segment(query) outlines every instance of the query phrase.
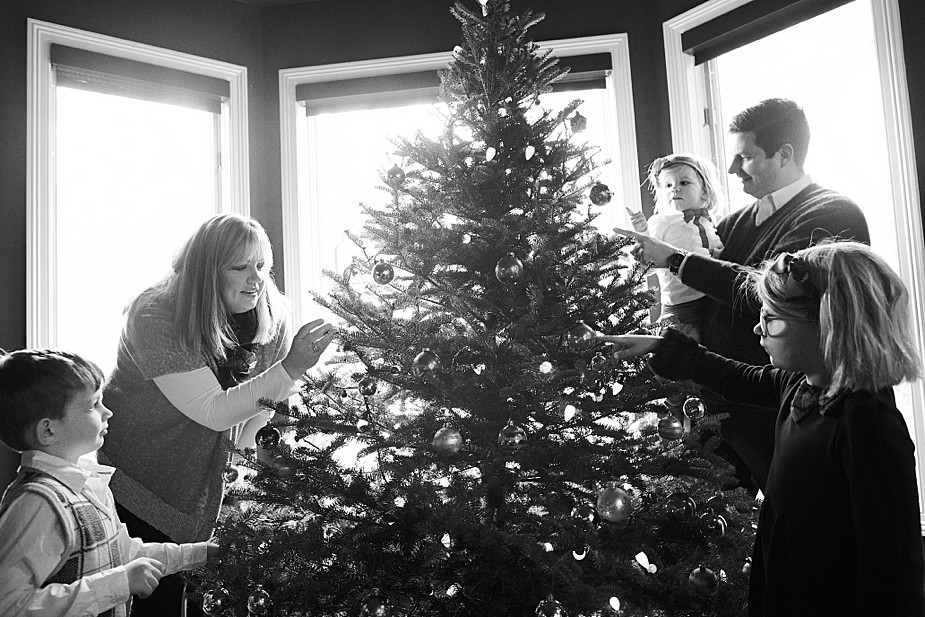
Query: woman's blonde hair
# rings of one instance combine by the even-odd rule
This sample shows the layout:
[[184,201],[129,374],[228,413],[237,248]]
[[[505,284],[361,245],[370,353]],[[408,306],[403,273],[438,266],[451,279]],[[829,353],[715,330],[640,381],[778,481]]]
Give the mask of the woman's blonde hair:
[[828,392],[864,390],[875,391],[917,378],[921,372],[921,361],[913,341],[908,292],[902,281],[885,261],[864,244],[847,241],[828,241],[790,255],[783,255],[763,263],[759,270],[749,273],[750,283],[763,305],[781,317],[809,317],[818,319],[822,354],[831,379]]
[[690,167],[697,173],[704,187],[704,207],[708,210],[714,209],[724,198],[723,190],[716,167],[712,162],[696,155],[684,153],[666,155],[655,159],[650,165],[648,171],[648,181],[649,187],[656,199],[657,211],[663,205],[658,195],[659,183],[659,175],[663,170],[684,166]]
[[[175,326],[180,342],[184,349],[203,355],[211,365],[226,360],[226,349],[238,344],[234,337],[228,313],[221,298],[221,273],[228,266],[254,257],[265,262],[268,269],[273,265],[272,248],[266,232],[255,219],[235,214],[220,214],[208,220],[187,240],[174,257],[171,274],[156,287],[173,305]],[[270,341],[279,331],[287,309],[286,302],[271,276],[266,279],[263,293],[257,304],[257,329],[253,342],[262,344]]]

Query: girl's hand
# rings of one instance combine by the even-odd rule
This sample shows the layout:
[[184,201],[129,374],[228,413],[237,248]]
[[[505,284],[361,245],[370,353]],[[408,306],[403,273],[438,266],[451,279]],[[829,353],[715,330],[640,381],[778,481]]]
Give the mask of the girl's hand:
[[628,215],[634,230],[640,233],[644,233],[647,231],[648,227],[647,221],[642,211],[636,212],[632,211],[628,206],[625,209]]
[[289,352],[282,362],[282,366],[293,380],[300,378],[305,372],[316,364],[334,336],[334,327],[321,319],[317,319],[303,325],[293,338]]
[[610,335],[596,334],[596,341],[611,343],[614,347],[611,356],[617,360],[627,360],[644,354],[653,352],[663,337],[650,335]]

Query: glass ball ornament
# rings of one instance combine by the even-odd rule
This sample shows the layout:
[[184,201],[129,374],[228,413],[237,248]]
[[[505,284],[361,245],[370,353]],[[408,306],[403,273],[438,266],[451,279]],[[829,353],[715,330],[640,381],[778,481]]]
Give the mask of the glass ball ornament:
[[657,431],[660,437],[663,439],[671,441],[680,439],[684,434],[684,429],[683,422],[678,418],[672,415],[669,415],[659,420]]
[[507,255],[499,259],[496,264],[495,271],[496,277],[501,283],[508,284],[517,283],[523,277],[524,267],[522,261],[512,253],[508,253]]
[[387,182],[391,187],[396,188],[402,185],[405,181],[406,175],[403,169],[396,164],[389,169],[386,174],[386,178]]
[[390,617],[392,612],[388,598],[377,589],[373,589],[364,597],[359,615],[361,617]]
[[700,398],[695,397],[691,397],[686,399],[682,406],[683,412],[685,416],[694,420],[702,419],[705,415],[706,411],[706,406]]
[[710,598],[718,593],[719,579],[713,571],[701,564],[690,573],[689,578],[689,589],[695,595],[704,598]]
[[273,426],[265,425],[258,430],[255,436],[256,443],[259,447],[266,448],[271,448],[277,446],[280,442],[281,438],[281,434],[279,430]]
[[281,456],[277,456],[272,459],[271,467],[273,474],[282,479],[288,480],[293,478],[297,472],[292,461],[285,457]]
[[592,203],[597,206],[603,206],[610,202],[613,194],[607,185],[599,182],[597,182],[591,187],[589,194],[589,198]]
[[458,452],[462,446],[462,437],[460,433],[457,429],[450,427],[443,427],[437,431],[433,439],[433,446],[436,452],[443,456],[450,456]]
[[239,478],[239,473],[237,468],[231,465],[227,465],[222,472],[222,477],[224,482],[229,483],[235,482]]
[[629,517],[632,512],[632,505],[630,496],[626,491],[617,486],[609,486],[602,489],[599,493],[597,498],[596,507],[599,516],[603,519],[610,522],[619,522]]
[[375,264],[372,269],[372,278],[377,284],[382,285],[390,283],[394,278],[394,269],[391,264],[381,261]]
[[584,131],[587,127],[587,118],[586,118],[578,112],[576,111],[574,115],[569,119],[571,130],[575,133],[579,133]]
[[729,511],[729,503],[725,496],[718,494],[707,499],[704,505],[707,511],[716,514],[722,514]]
[[704,527],[703,527],[705,535],[712,537],[718,537],[724,535],[728,526],[728,523],[723,515],[706,512],[701,517]]
[[679,521],[692,518],[695,513],[697,505],[693,498],[689,495],[683,492],[675,492],[668,497],[665,503],[665,511],[667,516],[672,519]]
[[589,529],[597,523],[598,517],[597,510],[590,504],[586,503],[582,503],[575,506],[571,512],[571,516],[576,519],[583,528]]
[[498,443],[499,447],[504,454],[511,455],[516,454],[526,445],[527,437],[525,430],[521,427],[516,425],[510,420],[501,430],[498,437]]
[[561,603],[554,598],[553,594],[549,594],[546,598],[541,601],[536,608],[535,613],[536,617],[566,617],[566,613]]
[[203,596],[202,608],[205,615],[212,616],[220,616],[230,605],[230,599],[228,591],[221,587],[207,591]]
[[596,342],[596,334],[594,330],[582,321],[578,321],[568,332],[566,337],[567,345],[571,348],[582,351],[593,348]]
[[412,372],[419,377],[434,372],[439,368],[440,362],[439,358],[433,351],[428,348],[424,348],[414,359],[412,363]]
[[359,381],[358,387],[360,394],[364,396],[372,396],[376,393],[378,386],[377,382],[372,376],[367,376]]
[[268,614],[272,607],[272,601],[269,595],[261,585],[257,585],[254,590],[249,596],[247,602],[248,613],[251,615],[264,615]]

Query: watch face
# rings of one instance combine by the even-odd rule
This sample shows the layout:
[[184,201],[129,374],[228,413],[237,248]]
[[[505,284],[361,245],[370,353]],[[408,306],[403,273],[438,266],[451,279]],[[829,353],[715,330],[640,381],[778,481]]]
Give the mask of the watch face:
[[684,259],[684,255],[679,253],[675,253],[670,255],[667,261],[670,268],[675,269],[679,268]]

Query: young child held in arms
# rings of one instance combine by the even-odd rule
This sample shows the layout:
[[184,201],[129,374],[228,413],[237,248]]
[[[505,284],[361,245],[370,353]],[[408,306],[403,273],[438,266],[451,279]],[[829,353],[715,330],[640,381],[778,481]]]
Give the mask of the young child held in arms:
[[[690,154],[673,154],[655,159],[649,168],[648,181],[656,200],[656,213],[646,221],[642,212],[627,211],[635,230],[673,245],[685,251],[714,256],[724,247],[716,232],[710,213],[719,202],[722,191],[715,166],[709,161]],[[661,311],[658,323],[660,328],[673,327],[699,341],[699,330],[703,314],[703,305],[707,300],[704,294],[681,283],[676,269],[659,268],[655,271],[659,279]]]
[[129,614],[131,595],[149,596],[163,575],[199,566],[218,554],[218,545],[206,542],[189,544],[147,543],[131,538],[117,516],[108,483],[115,469],[95,463],[95,452],[102,446],[111,412],[104,406],[101,395],[104,378],[98,366],[72,353],[46,350],[23,350],[10,353],[0,351],[0,441],[23,455],[19,473],[0,499],[0,616],[9,617],[24,615],[60,616],[102,615],[120,617]]
[[920,528],[914,447],[901,413],[896,408],[892,386],[921,375],[921,361],[914,346],[910,323],[908,293],[901,280],[867,245],[851,242],[829,242],[769,260],[749,275],[749,285],[761,303],[759,324],[753,329],[771,358],[771,366],[752,366],[715,355],[689,338],[670,330],[663,336],[598,336],[616,346],[615,356],[624,359],[651,352],[650,365],[659,375],[673,379],[691,379],[731,400],[778,409],[774,451],[758,525],[749,590],[749,616],[816,617],[820,615],[919,617],[925,612],[923,550]]

